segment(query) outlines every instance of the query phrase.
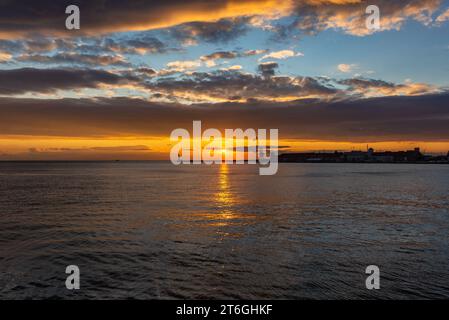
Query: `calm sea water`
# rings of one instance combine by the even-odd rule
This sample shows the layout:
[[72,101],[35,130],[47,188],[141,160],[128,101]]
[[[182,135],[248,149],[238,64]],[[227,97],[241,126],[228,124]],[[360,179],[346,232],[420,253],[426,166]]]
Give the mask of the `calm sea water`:
[[[217,298],[270,299],[449,298],[449,165],[343,164],[281,164],[277,176],[259,176],[257,166],[174,166],[168,163],[136,162],[94,163],[0,163],[0,299],[39,298],[137,298],[141,299],[194,298],[206,299]],[[369,292],[365,287],[365,267],[372,264],[379,265],[381,272],[381,290]],[[74,264],[80,267],[81,273],[81,290],[75,292],[65,289],[65,267]]]

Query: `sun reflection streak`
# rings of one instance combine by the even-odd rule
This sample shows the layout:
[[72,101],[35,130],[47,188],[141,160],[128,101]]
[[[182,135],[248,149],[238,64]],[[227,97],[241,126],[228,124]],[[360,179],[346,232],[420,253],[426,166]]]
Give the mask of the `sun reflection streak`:
[[229,166],[226,164],[221,164],[219,169],[218,176],[218,189],[215,195],[215,200],[220,211],[219,215],[216,217],[222,220],[221,225],[227,225],[226,220],[235,219],[236,217],[232,207],[235,202],[235,198],[231,190],[229,179]]

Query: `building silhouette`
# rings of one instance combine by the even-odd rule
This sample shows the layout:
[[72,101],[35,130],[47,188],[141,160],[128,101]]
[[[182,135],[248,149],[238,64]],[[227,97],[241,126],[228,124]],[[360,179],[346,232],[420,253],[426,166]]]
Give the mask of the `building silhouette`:
[[448,163],[449,151],[447,156],[436,156],[424,155],[418,147],[412,150],[402,151],[391,151],[377,152],[372,148],[368,148],[367,151],[359,151],[341,152],[337,151],[333,152],[320,152],[298,153],[284,153],[279,156],[279,162],[306,162],[343,163],[432,163],[436,162],[441,163]]

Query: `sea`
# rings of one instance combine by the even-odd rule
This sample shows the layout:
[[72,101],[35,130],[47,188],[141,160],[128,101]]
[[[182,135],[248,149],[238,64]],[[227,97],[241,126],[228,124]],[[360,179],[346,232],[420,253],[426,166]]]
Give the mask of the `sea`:
[[[281,163],[277,175],[260,177],[258,165],[187,165],[175,166],[168,162],[0,162],[0,299],[449,299],[449,166],[433,164],[367,164]],[[80,271],[80,289],[70,291],[66,286],[66,267],[75,265]],[[367,290],[367,266],[379,267],[380,289]]]

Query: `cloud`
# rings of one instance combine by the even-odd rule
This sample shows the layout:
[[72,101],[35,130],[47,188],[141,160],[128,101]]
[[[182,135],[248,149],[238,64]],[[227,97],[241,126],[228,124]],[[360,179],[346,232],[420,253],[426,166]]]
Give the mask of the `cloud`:
[[225,59],[233,59],[238,57],[239,55],[237,52],[233,51],[218,51],[220,52],[215,52],[211,54],[202,56],[201,57],[200,59],[204,61],[210,60]]
[[265,53],[268,50],[248,50],[243,52],[233,51],[219,51],[206,55],[200,56],[200,60],[205,62],[208,67],[212,67],[216,66],[216,60],[225,59],[229,60],[239,58],[253,56]]
[[[64,147],[67,143],[67,140],[64,140],[63,147],[35,147],[23,148],[11,150],[8,154],[0,152],[0,157],[4,160],[87,160],[101,160],[105,161],[118,160],[145,160],[159,158],[163,159],[168,157],[163,157],[152,149],[145,145],[134,145],[104,146],[80,147]],[[42,142],[30,140],[28,145],[41,145]],[[94,141],[97,143],[105,143],[105,141]],[[48,141],[57,142],[58,139],[54,140],[45,140]],[[78,141],[74,139],[69,142]],[[59,145],[58,141],[55,145]]]
[[217,65],[216,60],[230,60],[238,58],[253,56],[261,54],[266,52],[266,50],[248,50],[243,52],[235,51],[220,51],[214,52],[210,54],[201,56],[200,59],[202,61],[209,67],[213,67]]
[[22,41],[2,40],[0,38],[0,51],[2,51],[6,53],[14,53],[19,51],[22,50],[24,45]]
[[[21,52],[30,55],[38,53],[48,53],[54,51],[58,53],[75,54],[73,53],[84,54],[135,54],[140,55],[158,53],[165,53],[169,51],[176,51],[176,48],[170,48],[164,43],[157,38],[147,33],[135,33],[126,37],[119,37],[89,38],[85,37],[79,38],[67,38],[63,39],[59,38],[50,38],[36,37],[30,40],[18,40],[14,41],[2,40],[4,43],[3,47],[13,47],[15,52]],[[2,44],[0,40],[0,48],[2,48]]]
[[158,73],[155,69],[151,68],[143,67],[136,69],[136,73],[141,74],[152,77],[157,75]]
[[107,152],[122,152],[145,151],[149,151],[152,149],[147,146],[143,145],[137,145],[133,146],[117,146],[99,147],[95,147],[73,148],[46,148],[44,149],[30,148],[29,151],[34,153],[51,152],[90,152],[94,151]]
[[22,69],[4,70],[0,70],[0,95],[13,95],[22,94],[30,92],[51,93],[61,90],[75,90],[83,88],[98,88],[104,85],[115,85],[126,84],[137,80],[137,78],[130,76],[121,76],[105,71],[97,70],[75,69],[45,69],[23,68]]
[[120,39],[116,40],[111,38],[106,38],[101,41],[100,46],[94,45],[96,47],[100,50],[106,52],[113,52],[123,54],[135,54],[142,55],[146,54],[163,53],[176,50],[172,48],[167,48],[166,44],[165,44],[155,37],[149,35],[142,34],[133,37],[135,38],[127,39]]
[[357,64],[339,64],[337,67],[339,71],[343,72],[344,73],[349,73],[353,71],[354,69],[358,67]]
[[[241,65],[234,65],[210,72],[199,72],[194,70],[202,64],[200,60],[168,62],[167,68],[160,70],[144,67],[111,71],[70,68],[42,69],[28,68],[0,70],[0,95],[21,95],[29,93],[52,94],[62,90],[75,92],[78,96],[82,96],[81,89],[97,89],[106,90],[101,94],[111,96],[123,95],[119,89],[124,88],[132,90],[136,94],[154,100],[189,104],[202,102],[207,103],[217,103],[229,101],[236,101],[243,102],[252,100],[269,101],[290,101],[309,98],[324,100],[354,99],[381,96],[408,95],[422,95],[444,91],[441,87],[423,83],[416,83],[409,81],[399,84],[373,79],[359,77],[339,80],[321,77],[286,76],[276,75],[277,62],[266,62],[258,65],[258,74],[243,72]],[[176,73],[182,73],[182,77],[166,77]]]
[[201,61],[205,62],[206,66],[211,67],[217,66],[216,65],[216,60],[221,59],[234,59],[238,57],[239,57],[239,53],[234,51],[218,51],[220,52],[215,52],[211,54],[202,56],[200,58]]
[[168,33],[173,37],[185,45],[195,44],[199,41],[214,43],[220,42],[224,43],[232,41],[244,35],[249,29],[247,25],[248,21],[248,17],[241,17],[237,18],[223,19],[213,22],[191,22],[174,27],[168,30]]
[[351,79],[339,80],[338,83],[347,86],[347,91],[354,95],[360,95],[364,97],[385,96],[395,96],[402,95],[411,96],[435,93],[441,92],[441,88],[436,86],[422,83],[415,83],[408,81],[403,84],[396,84],[380,80],[361,78],[355,78]]
[[51,39],[43,37],[38,36],[25,40],[0,40],[0,50],[11,54],[26,53],[38,53],[49,52],[57,49],[62,48],[70,50],[74,48],[74,46],[70,45],[72,42],[61,39]]
[[191,103],[199,102],[216,103],[230,101],[237,101],[244,102],[249,100],[272,101],[286,101],[312,97],[325,99],[338,93],[337,90],[322,83],[317,79],[306,77],[295,77],[273,76],[276,63],[267,63],[262,65],[261,75],[257,75],[245,73],[239,71],[239,66],[227,70],[223,70],[206,73],[204,72],[194,72],[190,75],[180,79],[174,78],[162,79],[147,83],[146,88],[152,92],[157,92],[169,98],[173,101]]
[[[249,26],[270,30],[299,30],[303,33],[310,34],[329,29],[336,29],[352,35],[362,36],[374,33],[365,26],[365,8],[369,5],[377,5],[381,10],[381,31],[401,29],[407,20],[414,20],[426,25],[431,25],[435,14],[441,5],[441,0],[406,0],[402,1],[380,0],[270,0],[218,0],[214,1],[192,0],[187,2],[179,0],[167,1],[144,1],[132,0],[124,2],[105,0],[98,2],[87,0],[78,0],[77,4],[82,10],[82,25],[80,31],[66,30],[64,26],[66,15],[62,14],[66,6],[73,4],[70,0],[53,1],[49,0],[36,1],[32,0],[4,1],[0,15],[0,39],[14,39],[27,37],[31,34],[38,34],[47,36],[72,37],[128,31],[140,31],[172,28],[169,31],[186,45],[191,45],[200,40],[210,42],[231,41],[246,33]],[[288,16],[292,17],[293,23],[275,26],[266,22]]]
[[130,66],[130,63],[127,62],[125,57],[118,55],[98,55],[88,54],[66,53],[59,53],[53,55],[27,54],[18,56],[15,60],[22,62],[31,62],[45,64],[57,64],[94,66]]
[[220,70],[225,71],[232,71],[241,70],[243,67],[240,65],[232,65],[232,66],[220,69]]
[[[402,1],[380,0],[369,1],[365,0],[329,0],[317,1],[311,0],[309,1],[295,1],[295,8],[292,14],[295,18],[294,22],[286,25],[279,25],[276,29],[279,34],[279,38],[288,36],[292,32],[298,31],[302,34],[314,34],[329,29],[338,30],[351,35],[358,36],[365,36],[376,32],[392,30],[400,30],[407,20],[414,20],[426,25],[431,25],[432,21],[432,15],[437,11],[441,4],[441,0],[406,0]],[[381,9],[380,26],[380,30],[371,30],[366,27],[366,22],[367,14],[364,12],[368,5],[376,5]]]
[[442,24],[444,22],[449,20],[449,7],[448,9],[437,17],[435,21],[436,21],[437,24]]
[[304,99],[318,99],[323,101],[338,100],[349,100],[373,97],[390,96],[406,96],[423,95],[443,92],[442,88],[430,84],[409,82],[397,84],[380,80],[359,77],[339,80],[330,78],[318,77],[288,76],[276,75],[275,72],[278,67],[277,62],[266,62],[258,66],[259,75],[240,71],[242,66],[237,65],[211,72],[190,72],[179,78],[174,77],[154,79],[146,82],[143,89],[158,94],[158,97],[174,103],[217,103],[234,101],[238,102],[259,101],[283,102]]
[[49,39],[45,38],[35,38],[37,39],[30,40],[25,42],[25,46],[27,51],[34,52],[48,52],[53,50],[57,48],[58,46],[57,42],[54,40]]
[[267,77],[274,76],[275,74],[276,69],[280,68],[279,67],[278,63],[274,62],[263,62],[258,65],[258,70],[263,76]]
[[212,109],[209,104],[187,105],[155,103],[138,99],[120,98],[74,99],[55,99],[45,100],[0,98],[0,135],[22,135],[68,137],[141,136],[161,136],[168,137],[174,128],[191,128],[193,120],[202,120],[205,127],[221,129],[230,128],[278,128],[282,139],[304,139],[338,141],[447,141],[449,136],[449,93],[407,97],[389,97],[325,102],[312,99],[282,103],[263,102],[231,103],[215,104]]
[[10,61],[12,59],[12,55],[6,52],[1,52],[0,50],[0,63],[4,63]]
[[193,70],[201,66],[201,61],[197,60],[186,60],[182,61],[174,61],[167,63],[167,66],[169,70],[179,72],[183,72],[189,70]]
[[295,51],[289,50],[280,50],[282,51],[272,52],[264,56],[259,60],[270,59],[268,58],[277,59],[286,59],[292,57],[299,56],[303,56],[303,53],[298,52],[298,53],[293,52]]
[[263,49],[257,49],[255,50],[248,50],[244,52],[244,56],[251,56],[263,54],[267,52],[269,50]]
[[[179,0],[167,1],[156,0],[152,1],[142,1],[132,0],[124,2],[109,0],[99,2],[88,0],[81,0],[75,1],[82,13],[81,31],[69,31],[65,29],[65,18],[64,9],[74,2],[69,0],[54,1],[44,0],[38,2],[30,0],[7,1],[2,4],[2,9],[0,13],[0,24],[2,28],[0,32],[0,38],[15,38],[37,33],[49,35],[60,35],[71,36],[83,34],[95,34],[111,32],[152,30],[171,27],[183,24],[199,22],[212,23],[225,19],[232,19],[257,15],[270,16],[276,14],[286,15],[291,7],[291,1],[271,0],[218,0],[214,1],[192,0],[187,2]],[[204,32],[204,39],[214,40],[221,37],[218,33]],[[200,25],[193,25],[194,30],[205,30]]]
[[89,148],[92,150],[101,151],[120,151],[124,152],[129,151],[148,151],[152,149],[147,146],[143,145],[138,145],[134,146],[123,146],[103,147],[93,147]]

